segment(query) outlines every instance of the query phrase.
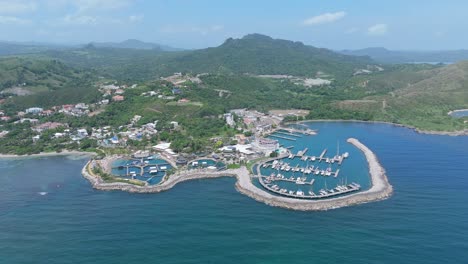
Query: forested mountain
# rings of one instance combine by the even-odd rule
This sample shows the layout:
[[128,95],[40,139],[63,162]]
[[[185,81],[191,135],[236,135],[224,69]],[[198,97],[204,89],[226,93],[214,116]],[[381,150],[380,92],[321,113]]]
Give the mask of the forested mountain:
[[116,78],[130,80],[143,80],[171,74],[175,72],[208,73],[239,74],[247,73],[252,74],[284,74],[302,76],[316,76],[318,72],[331,78],[346,78],[352,76],[355,70],[363,68],[374,62],[369,58],[344,55],[325,49],[321,49],[305,45],[303,43],[284,40],[273,39],[267,36],[256,34],[252,34],[239,39],[228,39],[221,45],[217,47],[190,51],[172,52],[163,52],[159,50],[148,50],[101,48],[90,45],[82,49],[62,51],[51,51],[43,53],[43,55],[61,60],[72,65],[97,69],[100,73]]
[[301,76],[315,76],[317,72],[321,72],[334,76],[351,76],[353,72],[356,68],[364,67],[368,64],[374,63],[369,59],[361,57],[350,56],[339,54],[327,49],[322,49],[287,40],[276,39],[266,36],[258,34],[251,34],[239,39],[228,39],[221,45],[217,47],[187,52],[173,58],[170,65],[174,68],[183,71],[206,72],[244,73],[261,74],[287,74]]
[[466,60],[468,60],[468,50],[435,51],[395,51],[386,49],[381,47],[375,48],[369,48],[357,50],[345,50],[340,53],[353,56],[368,56],[377,61],[383,63],[417,63],[421,62],[434,63],[451,63]]

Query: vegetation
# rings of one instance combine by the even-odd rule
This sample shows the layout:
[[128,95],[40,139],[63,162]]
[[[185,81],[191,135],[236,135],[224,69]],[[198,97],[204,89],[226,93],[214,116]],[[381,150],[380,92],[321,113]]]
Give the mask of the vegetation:
[[143,186],[146,184],[143,182],[138,180],[128,179],[117,177],[112,175],[105,172],[99,167],[93,167],[92,172],[100,177],[101,177],[101,179],[108,183],[115,182],[120,182],[127,183],[139,186]]
[[[447,66],[423,64],[385,65],[383,71],[360,75],[353,75],[354,70],[373,62],[367,59],[347,56],[289,41],[272,39],[268,37],[254,34],[240,39],[229,39],[219,47],[193,51],[172,52],[168,53],[160,50],[146,50],[88,47],[72,50],[56,50],[20,57],[0,58],[0,111],[12,116],[28,107],[37,106],[45,108],[55,105],[83,102],[94,103],[104,98],[95,85],[103,80],[98,74],[121,80],[120,83],[132,84],[134,80],[141,80],[137,88],[125,90],[125,100],[121,102],[110,102],[98,115],[74,117],[58,114],[48,117],[40,117],[41,121],[60,122],[68,124],[71,129],[109,126],[115,131],[127,131],[126,126],[135,115],[143,116],[135,126],[156,122],[158,132],[155,136],[138,140],[127,140],[126,149],[141,149],[162,141],[169,141],[176,152],[198,152],[209,151],[230,142],[230,138],[240,132],[226,125],[223,114],[232,109],[247,108],[265,112],[272,109],[305,109],[311,112],[305,119],[349,119],[386,121],[408,125],[427,130],[460,130],[467,129],[466,119],[457,119],[446,115],[450,110],[468,108],[468,61]],[[97,148],[96,140],[81,140],[80,143],[53,136],[55,132],[62,132],[63,128],[43,132],[40,138],[33,142],[32,137],[39,134],[31,130],[31,123],[16,124],[17,117],[0,125],[0,131],[9,131],[0,141],[1,153],[27,154],[68,149],[93,150]],[[291,79],[261,78],[252,74],[291,74],[301,76],[316,76],[318,71],[333,81],[330,85],[307,87]],[[200,76],[201,84],[187,82],[177,88],[182,92],[172,95],[173,84],[160,80],[159,76],[181,71],[196,73],[208,72]],[[284,121],[301,121],[304,117],[286,117]],[[149,91],[161,96],[142,96]],[[31,94],[18,96],[18,89]],[[115,149],[111,151],[129,151],[122,149]]]
[[67,64],[87,69],[91,68],[108,77],[126,81],[142,81],[161,76],[166,76],[176,72],[195,73],[240,74],[248,73],[253,74],[285,74],[303,76],[316,76],[318,71],[338,79],[347,78],[351,76],[356,68],[362,68],[374,62],[367,58],[342,55],[329,50],[305,45],[299,42],[273,39],[267,36],[256,34],[252,34],[239,39],[229,39],[218,47],[191,51],[169,52],[164,52],[159,49],[145,50],[109,48],[96,48],[93,44],[81,49],[69,50],[54,50],[42,53],[37,56],[58,59]]
[[79,70],[68,66],[56,60],[45,60],[26,58],[11,57],[0,59],[0,93],[0,97],[9,98],[2,108],[11,111],[19,111],[29,107],[38,106],[46,107],[69,103],[88,102],[95,101],[100,95],[96,88],[92,85],[96,80],[95,74],[89,71]]

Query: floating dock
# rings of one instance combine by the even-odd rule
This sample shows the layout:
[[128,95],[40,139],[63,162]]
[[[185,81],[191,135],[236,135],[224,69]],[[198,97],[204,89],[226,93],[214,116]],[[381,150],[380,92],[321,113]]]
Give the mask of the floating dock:
[[301,157],[303,157],[308,150],[308,148],[303,149],[305,150],[299,151],[296,155],[296,156]]
[[324,149],[319,157],[319,162],[321,162],[324,158],[325,153],[326,155],[327,150],[328,149]]

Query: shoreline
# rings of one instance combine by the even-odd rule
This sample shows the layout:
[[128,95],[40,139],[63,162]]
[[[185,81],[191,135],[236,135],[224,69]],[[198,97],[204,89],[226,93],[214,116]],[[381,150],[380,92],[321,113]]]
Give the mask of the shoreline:
[[93,152],[75,151],[63,150],[65,151],[57,152],[43,152],[35,154],[15,155],[17,154],[0,154],[0,159],[15,159],[36,158],[43,157],[64,156],[96,156],[97,154]]
[[468,109],[458,109],[456,110],[452,110],[447,113],[449,115],[454,114],[452,113],[463,112],[468,111]]
[[320,211],[334,209],[354,205],[387,199],[393,194],[393,188],[388,181],[384,169],[380,164],[375,154],[363,144],[356,139],[351,138],[346,141],[355,146],[363,152],[368,163],[372,185],[370,189],[344,196],[321,200],[307,200],[285,197],[274,195],[258,187],[253,184],[251,174],[245,166],[238,169],[230,169],[223,171],[216,171],[200,170],[180,172],[172,175],[160,184],[151,186],[138,186],[127,183],[116,182],[112,183],[105,183],[98,175],[94,175],[90,168],[97,165],[97,162],[93,160],[88,161],[82,169],[82,174],[91,184],[94,189],[110,191],[115,190],[125,191],[135,193],[156,193],[169,190],[179,183],[190,180],[215,178],[224,177],[236,177],[235,187],[237,191],[257,201],[271,206],[294,210],[305,211]]
[[402,127],[410,129],[417,133],[422,134],[434,135],[453,136],[468,136],[468,129],[455,131],[442,131],[428,130],[424,130],[408,125],[407,125],[385,121],[370,121],[351,119],[346,120],[342,119],[312,119],[310,120],[306,120],[294,122],[287,122],[286,124],[304,123],[315,122],[345,122],[364,123],[385,124],[392,125],[398,127]]

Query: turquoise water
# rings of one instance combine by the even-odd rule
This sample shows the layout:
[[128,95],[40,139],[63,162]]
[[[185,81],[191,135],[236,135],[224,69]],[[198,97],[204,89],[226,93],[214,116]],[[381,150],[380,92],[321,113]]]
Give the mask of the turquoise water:
[[312,125],[334,141],[334,134],[356,137],[372,149],[379,157],[396,192],[389,200],[323,212],[299,212],[266,206],[236,192],[232,178],[193,181],[182,183],[169,191],[157,194],[133,194],[116,191],[108,192],[93,190],[87,181],[80,176],[80,170],[86,161],[59,157],[8,161],[0,159],[0,263],[360,263],[466,263],[468,248],[468,137],[454,137],[417,134],[408,129],[382,125],[351,123],[324,123]]
[[[219,169],[225,167],[225,164],[221,162],[217,161],[213,159],[197,159],[197,160],[189,162],[188,167],[190,169],[199,168],[203,168],[211,166],[213,166]],[[192,165],[194,161],[198,163],[196,165]]]
[[462,110],[464,111],[460,111],[452,112],[451,115],[452,116],[456,118],[468,117],[468,110]]
[[[171,170],[172,166],[162,159],[155,158],[149,160],[145,159],[144,161],[146,166],[144,169],[143,175],[141,175],[141,168],[136,166],[132,166],[128,168],[128,173],[135,172],[137,176],[134,178],[139,180],[148,182],[151,185],[159,184],[165,175],[167,170]],[[128,165],[134,164],[131,162],[142,162],[137,160],[131,160],[121,159],[115,161],[112,165],[113,169],[112,170],[112,174],[116,176],[129,179],[132,177],[127,174],[127,169],[118,167]],[[157,167],[158,171],[152,174],[150,172],[150,167]],[[160,169],[164,166],[167,168],[163,170]]]
[[[283,175],[287,178],[291,177],[305,177],[309,183],[314,178],[314,183],[312,186],[308,185],[297,185],[291,182],[283,182],[277,181],[273,182],[282,188],[295,191],[301,190],[307,194],[312,191],[318,194],[320,189],[331,189],[339,185],[352,182],[361,184],[361,190],[367,190],[370,186],[370,178],[368,170],[368,165],[364,155],[361,151],[346,141],[350,136],[339,129],[324,129],[324,131],[318,131],[318,135],[303,135],[299,137],[296,136],[294,141],[278,138],[273,138],[279,141],[280,145],[293,148],[288,149],[295,154],[307,148],[306,156],[314,156],[319,157],[324,149],[328,149],[324,156],[332,158],[338,153],[341,155],[345,152],[349,152],[349,158],[343,160],[342,164],[334,163],[329,164],[324,161],[303,161],[299,156],[293,159],[285,158],[281,160],[293,167],[299,166],[300,167],[313,166],[322,170],[329,168],[334,172],[340,170],[337,177],[311,174],[307,175],[300,172],[284,171],[278,171],[271,168],[261,168],[262,175],[267,176],[279,173]],[[309,127],[320,130],[321,126],[311,123]],[[283,135],[288,138],[293,138],[292,136]]]

